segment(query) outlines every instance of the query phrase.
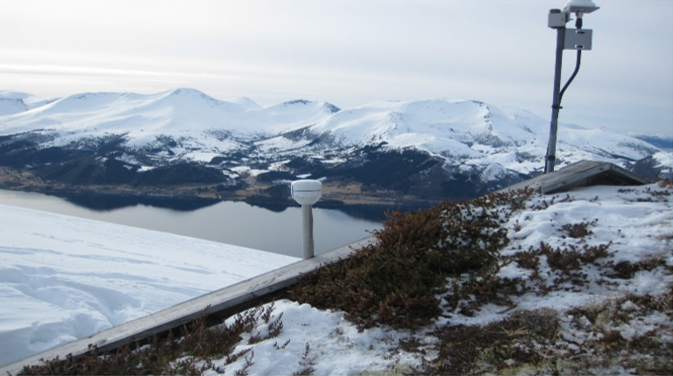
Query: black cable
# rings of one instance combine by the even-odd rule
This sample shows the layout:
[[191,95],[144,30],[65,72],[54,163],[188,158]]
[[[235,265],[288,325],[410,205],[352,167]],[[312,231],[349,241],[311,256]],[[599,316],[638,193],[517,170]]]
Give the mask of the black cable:
[[577,53],[577,57],[575,69],[573,73],[566,84],[564,86],[561,91],[559,95],[559,106],[560,104],[564,93],[568,87],[574,79],[578,72],[580,67],[582,50],[578,48]]
[[[568,81],[564,86],[561,91],[559,97],[559,109],[561,109],[560,104],[565,91],[574,79],[578,72],[580,67],[581,59],[581,54],[582,50],[578,48],[577,53],[576,66],[574,71]],[[578,15],[575,25],[578,31],[583,27],[582,17]]]

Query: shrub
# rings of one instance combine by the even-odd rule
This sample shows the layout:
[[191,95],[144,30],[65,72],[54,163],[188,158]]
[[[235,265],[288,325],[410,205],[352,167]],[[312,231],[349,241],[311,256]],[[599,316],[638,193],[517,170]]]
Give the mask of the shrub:
[[427,324],[441,312],[437,295],[445,289],[447,277],[481,269],[495,263],[498,251],[508,244],[507,231],[500,226],[512,212],[511,203],[530,195],[532,191],[518,191],[504,194],[490,194],[468,202],[445,202],[433,208],[405,213],[396,212],[388,214],[382,230],[374,232],[376,242],[359,250],[349,258],[322,268],[308,275],[298,284],[291,288],[289,292],[292,299],[323,309],[339,309],[347,312],[347,318],[364,328],[380,323],[399,328],[410,328]]
[[584,238],[594,233],[588,229],[590,225],[594,227],[598,220],[598,219],[591,222],[584,222],[573,224],[563,224],[562,229],[566,231],[568,235],[572,238],[579,239]]
[[[278,336],[282,330],[282,314],[273,316],[274,305],[261,306],[236,315],[232,320],[213,326],[204,313],[195,321],[180,328],[177,337],[172,330],[161,336],[155,335],[144,345],[137,343],[124,346],[112,352],[104,352],[95,347],[91,347],[89,352],[77,357],[68,354],[65,359],[56,358],[43,361],[41,365],[25,366],[18,375],[97,375],[202,374],[208,370],[223,374],[224,368],[213,363],[213,359],[226,358],[225,365],[235,362],[241,356],[246,357],[242,368],[234,373],[243,375],[252,364],[253,353],[248,349],[232,353],[244,333],[250,333],[250,342],[257,342]],[[252,333],[262,319],[268,325],[267,334]]]
[[448,326],[438,329],[435,333],[438,339],[437,348],[437,358],[427,364],[423,373],[432,375],[501,374],[503,370],[526,364],[533,366],[531,370],[538,368],[542,371],[546,371],[543,365],[545,358],[539,350],[541,346],[548,346],[558,335],[560,325],[556,312],[547,309],[532,311],[520,311],[506,319],[491,323],[483,327],[476,325],[462,326]]

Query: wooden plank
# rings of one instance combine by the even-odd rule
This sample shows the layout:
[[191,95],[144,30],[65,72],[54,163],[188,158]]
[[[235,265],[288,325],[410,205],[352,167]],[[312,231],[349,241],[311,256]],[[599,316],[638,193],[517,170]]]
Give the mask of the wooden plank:
[[187,301],[147,316],[117,326],[76,341],[54,348],[12,364],[0,367],[0,375],[15,374],[21,371],[23,366],[41,364],[40,359],[52,359],[58,356],[63,359],[66,355],[71,354],[76,357],[87,352],[92,345],[98,346],[102,350],[113,350],[117,348],[179,327],[195,320],[202,314],[215,315],[220,312],[233,311],[244,306],[251,301],[274,293],[293,285],[305,274],[313,271],[327,264],[335,262],[348,256],[355,250],[373,242],[375,238],[371,237],[327,252],[308,260],[304,260],[213,292]]

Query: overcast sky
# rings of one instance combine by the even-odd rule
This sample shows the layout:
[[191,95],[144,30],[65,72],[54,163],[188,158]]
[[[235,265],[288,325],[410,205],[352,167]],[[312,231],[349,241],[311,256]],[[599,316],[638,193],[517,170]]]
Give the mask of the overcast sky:
[[[222,101],[244,96],[266,106],[294,99],[326,101],[344,109],[380,100],[406,100],[442,97],[480,100],[492,104],[526,109],[544,118],[550,117],[556,32],[546,26],[548,10],[565,6],[565,0],[193,0],[80,0],[0,0],[0,89],[20,91],[42,96],[64,96],[84,92],[119,92],[154,93],[181,87],[195,88]],[[673,0],[594,0],[601,9],[584,17],[584,28],[593,29],[593,50],[583,53],[581,71],[564,96],[560,121],[621,132],[656,133],[673,137]],[[564,52],[564,83],[575,66],[575,51]]]

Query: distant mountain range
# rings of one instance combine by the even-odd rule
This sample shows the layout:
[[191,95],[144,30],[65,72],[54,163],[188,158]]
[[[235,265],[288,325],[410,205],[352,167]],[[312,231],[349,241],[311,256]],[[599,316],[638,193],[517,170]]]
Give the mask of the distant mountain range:
[[[432,200],[471,198],[539,174],[543,169],[550,122],[524,110],[496,106],[476,101],[437,99],[397,102],[377,102],[351,109],[340,109],[329,103],[298,100],[264,108],[247,98],[229,102],[216,100],[194,89],[178,89],[151,95],[128,93],[84,93],[57,99],[40,98],[24,93],[0,91],[0,165],[27,170],[49,182],[80,185],[123,184],[139,186],[193,184],[216,185],[222,190],[240,189],[261,183],[272,197],[275,185],[299,178],[324,178],[328,181],[359,184],[363,192],[383,191]],[[558,168],[585,159],[611,162],[628,169],[637,167],[650,176],[670,174],[673,164],[671,153],[660,149],[670,144],[644,136],[633,137],[612,132],[562,123],[559,127]]]

